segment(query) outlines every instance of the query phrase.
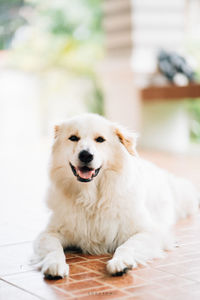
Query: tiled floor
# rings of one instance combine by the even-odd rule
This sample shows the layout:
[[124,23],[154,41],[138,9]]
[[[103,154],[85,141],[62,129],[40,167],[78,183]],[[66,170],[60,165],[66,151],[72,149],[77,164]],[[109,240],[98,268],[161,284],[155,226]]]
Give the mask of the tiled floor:
[[[70,266],[70,274],[69,278],[55,281],[45,280],[41,274],[30,267],[27,262],[32,250],[32,246],[31,241],[22,241],[20,237],[24,230],[26,233],[29,228],[29,223],[23,224],[23,216],[19,216],[18,222],[20,226],[17,231],[13,228],[15,235],[14,241],[2,238],[0,241],[0,299],[4,300],[55,299],[120,299],[155,300],[159,299],[186,300],[200,299],[200,214],[192,218],[180,222],[175,229],[177,237],[177,246],[174,250],[167,253],[165,258],[155,260],[145,267],[138,267],[122,277],[112,277],[107,274],[106,269],[106,261],[111,257],[107,255],[98,256],[87,256],[80,253],[70,252],[66,252],[66,259]],[[184,175],[199,184],[199,171],[200,161],[198,157],[192,157],[165,155],[158,153],[142,152],[143,156],[178,174]],[[4,235],[8,235],[12,238],[11,227],[4,228]],[[38,223],[33,222],[32,226]]]

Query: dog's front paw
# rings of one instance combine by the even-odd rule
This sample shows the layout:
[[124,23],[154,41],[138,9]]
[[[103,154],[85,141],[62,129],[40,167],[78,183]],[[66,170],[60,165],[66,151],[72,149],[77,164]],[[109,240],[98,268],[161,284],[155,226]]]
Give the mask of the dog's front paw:
[[132,269],[132,268],[137,266],[137,263],[133,260],[135,259],[129,259],[121,257],[115,258],[114,256],[112,259],[108,261],[107,266],[107,270],[111,275],[116,276],[120,276],[127,272],[128,270]]
[[45,258],[42,263],[42,267],[41,270],[42,272],[45,276],[46,277],[50,279],[65,278],[63,277],[68,276],[69,272],[69,266],[70,265],[66,264],[65,259],[63,256],[64,255],[58,255],[57,253],[51,252]]

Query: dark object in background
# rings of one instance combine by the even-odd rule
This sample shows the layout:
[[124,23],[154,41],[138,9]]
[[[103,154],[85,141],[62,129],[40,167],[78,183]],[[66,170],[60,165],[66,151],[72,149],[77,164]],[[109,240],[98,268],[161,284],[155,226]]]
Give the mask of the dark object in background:
[[189,66],[184,57],[181,56],[175,52],[168,52],[164,50],[161,50],[158,55],[158,66],[161,73],[171,82],[176,83],[175,77],[179,74],[180,74],[186,78],[187,82],[194,82],[195,80],[194,76],[195,74],[192,68]]

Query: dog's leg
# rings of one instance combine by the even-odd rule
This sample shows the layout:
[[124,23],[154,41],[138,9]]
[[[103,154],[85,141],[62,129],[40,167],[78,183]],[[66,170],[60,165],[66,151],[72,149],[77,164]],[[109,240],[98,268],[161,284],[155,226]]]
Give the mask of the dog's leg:
[[53,278],[58,277],[62,277],[62,278],[68,275],[69,271],[69,267],[66,263],[65,255],[63,249],[62,242],[62,238],[59,234],[48,232],[44,232],[39,235],[34,244],[35,256],[34,260],[33,258],[33,263],[35,263],[41,270],[43,274],[47,277]]
[[149,261],[154,258],[164,257],[163,249],[171,248],[171,246],[173,243],[168,234],[159,232],[142,232],[134,235],[130,238],[123,244],[117,248],[114,254],[112,259],[108,261],[107,265],[107,269],[110,274],[115,275],[121,275],[129,269],[133,268],[137,266],[137,264],[141,264],[145,265],[147,261]]

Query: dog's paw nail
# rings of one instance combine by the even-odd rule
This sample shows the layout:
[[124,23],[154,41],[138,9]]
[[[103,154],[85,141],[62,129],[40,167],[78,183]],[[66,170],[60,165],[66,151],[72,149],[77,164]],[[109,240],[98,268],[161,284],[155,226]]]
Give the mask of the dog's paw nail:
[[122,270],[123,271],[117,272],[112,274],[112,276],[121,276],[127,273],[128,271],[128,270],[132,269],[127,267]]
[[45,278],[52,279],[58,279],[63,278],[69,274],[69,265],[62,261],[58,261],[46,260],[42,268],[42,273],[44,274]]
[[133,265],[133,264],[128,263],[124,261],[122,260],[124,259],[117,259],[115,258],[108,261],[107,265],[107,269],[109,273],[113,276],[121,276],[126,273],[127,273],[128,270],[132,269]]
[[45,279],[52,280],[58,280],[64,278],[61,276],[53,276],[49,274],[45,274],[47,275],[44,275]]

